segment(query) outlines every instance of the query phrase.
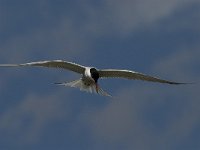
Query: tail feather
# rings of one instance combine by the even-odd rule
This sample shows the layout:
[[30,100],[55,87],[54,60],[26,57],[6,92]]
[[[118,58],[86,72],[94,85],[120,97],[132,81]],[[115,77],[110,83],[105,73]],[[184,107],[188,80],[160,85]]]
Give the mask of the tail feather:
[[85,91],[91,93],[97,93],[103,96],[113,97],[111,95],[106,92],[98,86],[97,85],[97,89],[96,90],[96,85],[94,84],[90,86],[86,86],[83,82],[82,79],[80,79],[76,80],[70,82],[56,83],[54,84],[66,86],[77,88],[78,88],[82,91]]
[[80,90],[83,90],[84,89],[84,85],[81,79],[77,79],[79,80],[75,80],[70,82],[56,83],[54,84],[60,85],[72,87],[76,88],[80,88]]
[[101,95],[104,96],[113,97],[101,88],[99,87],[101,86],[97,85],[97,91],[96,92]]

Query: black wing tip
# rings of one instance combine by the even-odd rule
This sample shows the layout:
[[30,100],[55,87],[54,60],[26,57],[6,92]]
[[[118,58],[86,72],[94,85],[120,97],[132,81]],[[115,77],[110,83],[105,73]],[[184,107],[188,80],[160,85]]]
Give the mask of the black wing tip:
[[52,84],[56,85],[63,85],[65,83],[59,82],[56,82]]
[[175,85],[184,85],[195,84],[195,82],[167,82],[168,84]]

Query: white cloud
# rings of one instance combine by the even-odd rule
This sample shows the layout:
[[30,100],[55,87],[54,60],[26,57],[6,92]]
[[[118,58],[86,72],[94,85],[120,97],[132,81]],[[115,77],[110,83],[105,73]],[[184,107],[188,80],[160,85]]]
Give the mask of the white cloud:
[[168,1],[162,0],[154,0],[148,1],[150,0],[135,1],[127,0],[123,1],[117,0],[104,0],[104,3],[98,7],[94,9],[92,6],[88,5],[87,6],[85,10],[87,13],[88,18],[88,22],[87,26],[88,26],[94,31],[96,30],[98,34],[102,35],[104,34],[113,33],[125,36],[131,35],[133,31],[135,31],[141,27],[144,27],[149,26],[155,23],[161,19],[165,18],[171,15],[176,11],[186,6],[195,2],[199,2],[196,0],[184,0],[186,1],[178,0],[172,0]]
[[200,50],[199,52],[200,44],[199,46],[198,44],[191,47],[191,46],[184,45],[179,48],[180,49],[162,59],[156,61],[154,66],[153,69],[155,72],[159,72],[165,76],[168,76],[173,77],[174,81],[176,79],[184,82],[184,78],[186,80],[185,82],[191,82],[200,81],[199,76],[197,76],[197,73],[199,73],[198,68],[200,61],[199,62]]
[[[163,145],[169,144],[171,146],[181,142],[188,138],[197,127],[200,121],[198,116],[199,114],[199,99],[198,85],[193,86],[175,87],[150,85],[140,87],[125,87],[123,91],[119,91],[119,98],[115,99],[103,109],[101,108],[88,114],[84,114],[80,123],[86,124],[92,133],[96,145],[99,141],[103,141],[100,145],[106,143],[113,145],[117,145],[121,143],[127,145],[127,149],[163,149]],[[156,0],[150,1],[146,0],[140,1],[121,1],[105,0],[102,6],[95,8],[90,4],[84,4],[80,3],[80,8],[87,17],[81,21],[79,26],[74,26],[73,18],[64,16],[54,27],[38,28],[30,32],[23,35],[16,35],[0,46],[1,54],[1,61],[10,63],[21,62],[30,58],[32,59],[42,53],[44,57],[67,57],[69,58],[74,57],[79,58],[83,53],[88,57],[79,59],[87,59],[92,56],[89,54],[93,38],[110,35],[110,33],[119,34],[126,36],[142,25],[147,24],[147,25],[155,23],[161,19],[170,15],[175,11],[183,6],[183,1],[179,0],[161,1]],[[0,115],[0,131],[12,136],[14,141],[18,135],[22,135],[17,141],[29,143],[37,142],[43,133],[43,129],[50,123],[67,116],[66,112],[67,108],[63,109],[62,103],[59,99],[59,94],[42,95],[28,94],[23,101],[9,109]],[[156,72],[161,76],[170,79],[184,81],[191,81],[199,79],[199,75],[192,72],[188,71],[191,66],[196,65],[196,69],[199,70],[199,46],[193,49],[189,48],[174,53],[163,58],[152,67],[152,70]],[[159,130],[156,123],[150,117],[147,121],[142,117],[147,117],[150,112],[162,113],[162,109],[169,106],[170,113],[166,113],[166,118],[162,118],[166,126]],[[0,84],[7,83],[1,79]],[[192,1],[186,0],[186,4]],[[178,107],[177,104],[185,104]],[[40,51],[44,48],[43,52]]]
[[[102,144],[115,145],[116,148],[122,145],[129,145],[127,149],[176,149],[176,146],[181,146],[183,141],[187,141],[194,132],[198,132],[198,126],[200,122],[199,113],[199,88],[200,88],[198,84],[194,85],[176,86],[147,83],[147,85],[128,87],[119,92],[119,98],[112,100],[109,105],[106,105],[104,109],[100,109],[91,114],[85,115],[84,119],[88,127],[91,131],[96,142],[101,146]],[[199,62],[199,52],[197,47],[189,51],[185,50],[176,52],[165,59],[160,60],[159,66],[157,64],[152,68],[157,68],[157,72],[161,71],[169,75],[172,71],[172,76],[176,74],[175,78],[191,69],[189,69],[194,63],[198,70]],[[199,79],[199,75],[192,72],[186,73],[180,78],[192,78]],[[155,113],[155,117],[151,115]]]
[[28,94],[28,96],[18,104],[12,107],[7,109],[4,113],[0,115],[0,131],[1,133],[5,133],[5,135],[10,135],[10,137],[5,136],[7,138],[15,144],[31,144],[39,141],[44,129],[52,122],[54,122],[62,119],[63,117],[66,118],[70,109],[66,110],[66,106],[63,106],[63,102],[58,93],[53,93],[55,94],[40,96],[33,94]]
[[83,53],[89,53],[86,51],[88,48],[88,39],[80,36],[82,36],[73,25],[69,18],[65,18],[67,19],[63,19],[60,23],[58,23],[56,27],[50,27],[44,28],[42,27],[22,35],[15,35],[0,47],[1,51],[1,58],[12,63],[14,59],[16,61],[14,62],[25,60],[28,58],[35,56],[36,58],[34,59],[38,59],[37,57],[42,55],[45,57],[53,57],[58,59],[65,56],[69,58],[72,57],[76,56],[77,57]]
[[[10,62],[14,60],[19,61],[25,60],[30,57],[39,55],[49,57],[63,57],[64,56],[68,58],[75,57],[77,58],[84,53],[87,57],[91,57],[93,53],[92,49],[93,45],[92,41],[96,38],[107,35],[113,34],[117,34],[126,36],[131,34],[134,31],[143,26],[150,25],[157,22],[157,21],[170,15],[175,11],[182,8],[183,6],[187,6],[188,3],[199,2],[195,0],[190,1],[188,0],[183,1],[179,0],[161,1],[157,0],[147,1],[149,0],[137,1],[132,1],[128,0],[122,1],[105,0],[98,6],[94,7],[93,4],[89,2],[85,3],[77,3],[81,13],[86,18],[77,20],[73,18],[78,14],[72,10],[71,15],[67,14],[63,14],[56,22],[54,26],[51,25],[46,27],[40,26],[31,30],[24,34],[20,34],[14,35],[9,39],[2,45],[0,46],[1,54],[1,60]],[[49,18],[51,14],[43,7],[49,4],[44,1],[42,3],[38,3],[39,7],[38,10],[41,16]]]
[[[187,140],[190,136],[197,128],[200,122],[199,115],[199,107],[198,94],[197,89],[195,92],[191,92],[197,88],[191,88],[189,92],[188,89],[180,88],[180,90],[176,89],[169,91],[163,88],[151,86],[144,86],[142,87],[136,87],[125,89],[120,94],[119,92],[120,98],[119,99],[115,99],[108,105],[106,105],[104,109],[99,109],[94,113],[84,116],[85,121],[91,131],[93,135],[94,143],[98,143],[100,146],[108,144],[109,145],[111,144],[116,147],[120,147],[120,145],[127,145],[129,149],[173,149],[183,141]],[[153,114],[157,115],[152,118],[152,116],[148,114]],[[159,128],[160,118],[162,123]],[[184,97],[188,97],[185,100]],[[162,146],[165,145],[165,148]]]

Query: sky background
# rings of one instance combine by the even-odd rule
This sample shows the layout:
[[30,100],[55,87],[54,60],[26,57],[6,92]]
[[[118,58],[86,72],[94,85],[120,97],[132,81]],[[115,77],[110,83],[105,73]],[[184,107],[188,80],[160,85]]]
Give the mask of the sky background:
[[69,81],[79,78],[77,74],[63,70],[40,68],[0,68],[0,150],[9,150],[25,149],[34,150],[62,150],[66,149],[75,150],[131,150],[135,149],[142,150],[200,150],[200,144],[200,81],[200,0],[194,0],[109,0],[87,0],[83,1],[69,0],[36,0],[32,1],[26,0],[0,0],[0,64],[9,63],[22,63],[34,61],[61,59],[99,68],[111,68],[128,69],[179,82],[193,82],[197,84],[175,86],[139,81],[131,81],[120,79],[114,79],[98,80],[101,87],[115,97],[110,98],[84,92],[71,88],[53,85],[54,82]]

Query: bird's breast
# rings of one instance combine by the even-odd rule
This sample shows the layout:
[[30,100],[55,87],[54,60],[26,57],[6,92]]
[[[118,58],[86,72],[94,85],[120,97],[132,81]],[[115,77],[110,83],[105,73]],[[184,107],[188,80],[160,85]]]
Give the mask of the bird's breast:
[[83,84],[86,86],[90,86],[94,84],[95,84],[95,82],[93,78],[85,76],[83,76],[82,79]]
[[90,68],[88,67],[86,67],[84,74],[85,77],[91,77]]

